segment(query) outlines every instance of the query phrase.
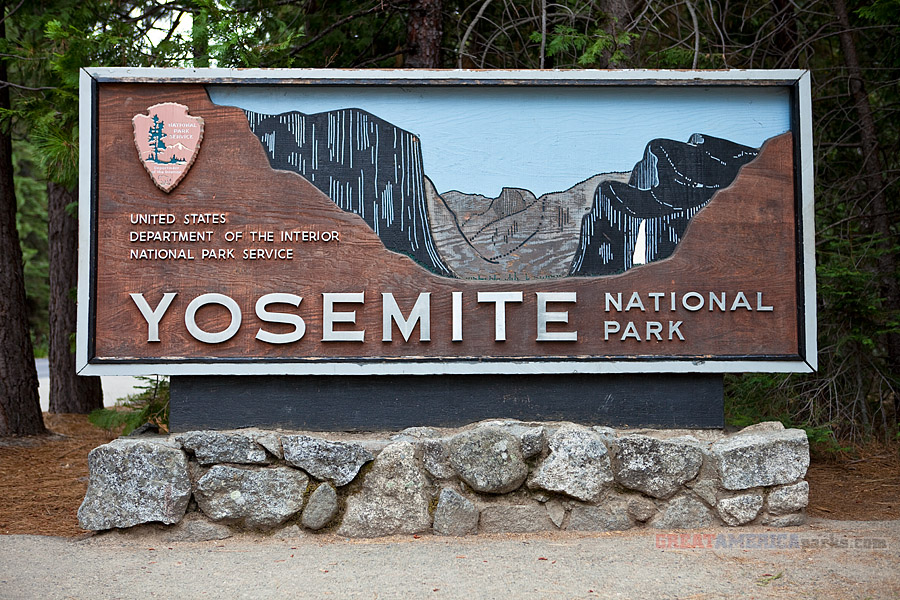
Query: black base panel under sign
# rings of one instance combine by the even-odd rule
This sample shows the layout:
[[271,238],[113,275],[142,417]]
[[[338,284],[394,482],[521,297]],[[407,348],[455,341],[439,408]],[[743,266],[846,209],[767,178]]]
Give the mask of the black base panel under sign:
[[170,429],[175,432],[205,429],[219,430],[246,427],[260,427],[320,431],[359,431],[398,430],[414,426],[456,427],[487,419],[514,419],[530,421],[570,421],[583,424],[622,427],[697,428],[711,429],[724,427],[722,374],[659,375],[639,374],[635,375],[540,375],[511,377],[502,375],[442,376],[367,376],[345,377],[311,376],[172,376],[171,381]]

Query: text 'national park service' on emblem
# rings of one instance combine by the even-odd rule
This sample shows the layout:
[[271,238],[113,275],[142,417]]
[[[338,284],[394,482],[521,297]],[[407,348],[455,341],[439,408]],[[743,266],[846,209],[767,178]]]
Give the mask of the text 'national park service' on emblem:
[[204,120],[200,117],[188,115],[188,107],[178,103],[166,102],[151,106],[147,109],[148,115],[138,114],[133,117],[134,139],[140,159],[156,186],[167,193],[176,187],[186,175],[197,156],[203,136]]

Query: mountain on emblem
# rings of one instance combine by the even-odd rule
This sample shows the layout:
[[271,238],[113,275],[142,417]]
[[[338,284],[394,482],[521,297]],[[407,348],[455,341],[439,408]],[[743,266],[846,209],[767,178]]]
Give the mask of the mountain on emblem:
[[204,120],[200,117],[188,115],[188,107],[177,103],[167,102],[151,106],[147,109],[148,115],[138,114],[133,117],[134,140],[140,159],[155,184],[166,193],[171,192],[187,174],[197,156],[203,136]]

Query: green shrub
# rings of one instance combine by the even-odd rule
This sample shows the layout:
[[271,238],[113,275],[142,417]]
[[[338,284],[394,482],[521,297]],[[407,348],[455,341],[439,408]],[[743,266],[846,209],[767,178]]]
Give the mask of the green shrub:
[[144,423],[148,423],[158,426],[161,431],[168,431],[169,411],[169,378],[157,376],[151,377],[139,376],[144,385],[137,386],[141,391],[118,400],[115,407],[97,409],[89,415],[90,422],[99,427],[113,431],[122,428],[121,435],[127,435]]

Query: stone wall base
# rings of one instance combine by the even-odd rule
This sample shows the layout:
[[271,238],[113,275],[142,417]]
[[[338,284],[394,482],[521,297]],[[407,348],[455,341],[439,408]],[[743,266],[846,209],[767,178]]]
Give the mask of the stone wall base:
[[197,431],[167,436],[124,437],[94,449],[89,455],[90,483],[78,516],[81,527],[91,530],[135,528],[152,522],[168,525],[170,539],[221,539],[237,529],[291,534],[329,532],[348,537],[375,537],[398,534],[461,535],[510,532],[626,530],[635,527],[675,529],[756,524],[785,527],[804,523],[809,487],[804,479],[809,463],[809,446],[803,430],[785,429],[778,423],[762,423],[727,436],[723,431],[622,430],[565,423],[541,423],[494,419],[459,429],[411,428],[395,434],[314,434],[273,430]]

